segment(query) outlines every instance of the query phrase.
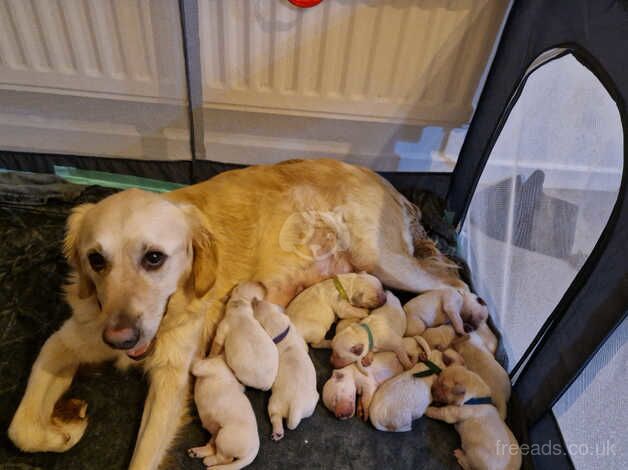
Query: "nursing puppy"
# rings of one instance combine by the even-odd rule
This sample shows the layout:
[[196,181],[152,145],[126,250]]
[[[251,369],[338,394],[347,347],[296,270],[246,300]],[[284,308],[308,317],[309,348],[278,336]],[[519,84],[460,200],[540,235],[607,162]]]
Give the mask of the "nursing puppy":
[[507,373],[496,360],[493,355],[485,345],[481,338],[475,331],[456,340],[452,343],[452,347],[463,357],[467,368],[480,376],[490,389],[492,398],[501,418],[505,420],[507,413],[507,405],[511,392],[511,383]]
[[238,382],[221,355],[213,358],[200,360],[194,363],[191,370],[193,375],[197,377],[194,390],[195,401],[202,424],[211,434],[211,438],[207,445],[189,449],[188,454],[194,458],[203,458],[203,464],[210,469],[235,470],[249,465],[255,458],[259,449],[259,439],[256,420],[252,407],[244,392],[244,386]]
[[367,317],[357,324],[350,325],[335,336],[332,341],[332,349],[331,362],[334,368],[340,368],[355,362],[360,370],[366,374],[365,368],[372,362],[372,352],[385,351],[395,352],[399,360],[406,370],[413,366],[403,345],[403,334],[406,328],[406,315],[399,301],[390,291],[386,291],[386,304],[375,310]]
[[[453,424],[461,439],[461,449],[455,449],[454,454],[461,467],[466,470],[518,470],[521,466],[521,456],[518,450],[518,444],[513,434],[500,417],[497,410],[488,399],[491,391],[488,385],[476,374],[464,367],[450,367],[442,372],[433,384],[432,392],[436,401],[446,404],[443,408],[429,407],[426,411],[426,416]],[[513,451],[499,452],[496,443],[500,443]]]
[[371,309],[379,307],[387,300],[381,282],[375,277],[363,272],[359,273],[340,274],[331,279],[326,280],[306,289],[290,302],[286,309],[286,313],[298,331],[306,342],[316,347],[329,347],[330,341],[324,341],[325,335],[337,317],[341,319],[355,318],[360,319],[366,317]]
[[278,352],[271,338],[253,316],[253,310],[251,302],[264,297],[264,289],[260,284],[248,282],[237,286],[233,291],[227,304],[224,317],[217,329],[210,353],[210,358],[219,355],[224,350],[225,361],[234,372],[237,378],[245,385],[262,390],[269,390],[272,386],[278,371]]
[[288,316],[284,314],[282,308],[269,302],[253,300],[254,316],[273,339],[279,353],[279,369],[272,388],[272,393],[268,406],[268,412],[272,426],[272,439],[278,441],[284,437],[283,419],[287,419],[287,427],[291,430],[295,429],[303,418],[310,417],[313,413],[319,398],[316,387],[316,372],[308,353],[308,346],[292,325]]
[[[380,352],[374,354],[372,363],[366,369],[366,374],[362,374],[355,363],[334,371],[332,375],[324,385],[322,397],[324,405],[339,419],[345,419],[353,417],[356,412],[356,397],[360,396],[357,405],[357,413],[364,421],[368,420],[370,405],[373,395],[379,386],[387,380],[405,370],[394,352]],[[429,345],[421,338],[403,338],[404,346],[414,365],[420,354],[430,355]]]
[[374,394],[369,411],[371,422],[375,428],[382,431],[403,432],[412,430],[412,422],[422,416],[429,405],[432,401],[431,388],[438,372],[449,365],[462,363],[460,356],[451,349],[444,352],[432,351],[429,361],[437,367],[421,362],[417,363],[413,368],[398,375],[383,383]]
[[458,334],[463,334],[468,331],[475,330],[480,323],[488,318],[488,310],[483,299],[468,291],[461,289],[446,288],[427,292],[414,298],[403,306],[407,314],[407,325],[406,336],[415,336],[423,333],[426,328],[438,326],[450,322]]

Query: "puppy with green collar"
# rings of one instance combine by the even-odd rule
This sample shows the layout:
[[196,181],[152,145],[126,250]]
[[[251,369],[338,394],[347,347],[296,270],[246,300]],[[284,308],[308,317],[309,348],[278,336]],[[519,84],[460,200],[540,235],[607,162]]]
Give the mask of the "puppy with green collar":
[[399,301],[390,291],[386,291],[386,303],[374,311],[367,317],[358,323],[349,326],[338,333],[333,339],[331,344],[332,350],[331,361],[333,368],[341,368],[350,364],[355,363],[362,373],[367,374],[365,368],[371,363],[374,352],[383,351],[389,351],[394,352],[405,369],[409,369],[413,365],[403,343],[403,338],[406,327],[406,315]]

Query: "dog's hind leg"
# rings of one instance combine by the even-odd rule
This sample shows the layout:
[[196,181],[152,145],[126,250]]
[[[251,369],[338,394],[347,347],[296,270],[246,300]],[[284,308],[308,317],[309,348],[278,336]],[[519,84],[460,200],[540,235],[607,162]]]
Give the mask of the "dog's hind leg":
[[216,450],[212,441],[209,441],[205,446],[201,446],[188,449],[188,455],[193,458],[204,458],[215,454]]
[[419,260],[408,254],[390,252],[389,250],[383,250],[372,268],[371,273],[380,279],[385,286],[411,292],[419,293],[431,290],[455,286],[456,287],[461,287],[465,285],[458,277],[451,272],[452,268],[444,268],[439,267],[433,270],[435,274],[431,272],[425,267],[431,262],[428,260]]

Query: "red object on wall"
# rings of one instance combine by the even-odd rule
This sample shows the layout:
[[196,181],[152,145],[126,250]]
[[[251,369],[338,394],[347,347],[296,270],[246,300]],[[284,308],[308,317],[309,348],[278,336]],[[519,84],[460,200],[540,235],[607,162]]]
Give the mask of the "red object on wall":
[[298,7],[303,8],[309,8],[317,5],[323,1],[321,0],[288,0],[289,2]]

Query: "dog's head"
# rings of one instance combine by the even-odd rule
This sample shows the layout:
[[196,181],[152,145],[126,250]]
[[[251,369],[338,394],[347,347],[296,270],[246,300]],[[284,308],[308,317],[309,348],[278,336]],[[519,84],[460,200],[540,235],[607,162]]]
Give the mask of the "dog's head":
[[355,411],[356,391],[356,386],[353,374],[345,368],[339,370],[335,370],[330,378],[325,384],[323,388],[322,395],[323,402],[327,408],[339,419],[347,419],[353,417]]
[[77,273],[78,293],[79,298],[95,297],[106,319],[102,335],[103,341],[113,348],[125,350],[130,357],[138,359],[144,356],[157,332],[171,295],[182,288],[188,296],[202,297],[213,285],[216,259],[207,224],[199,210],[192,206],[179,206],[156,194],[133,189],[115,194],[96,204],[85,204],[74,209],[69,218],[64,248],[67,259]]
[[368,354],[368,337],[366,332],[357,324],[353,324],[344,329],[333,338],[331,344],[332,352],[330,360],[333,368],[341,368],[360,360]]
[[462,365],[458,364],[454,364],[444,369],[440,374],[432,386],[432,394],[434,401],[440,403],[448,405],[461,405],[468,399],[474,397],[483,396],[491,394],[490,389],[486,384],[479,376]]
[[291,325],[289,317],[285,314],[283,308],[278,305],[262,300],[253,299],[252,304],[255,319],[259,322],[272,338],[275,338],[287,329]]
[[350,303],[354,306],[367,309],[373,309],[383,305],[386,301],[386,295],[380,280],[364,271],[359,273],[354,273],[338,275],[338,279],[341,281],[342,285],[345,290]]
[[449,347],[452,342],[456,337],[456,333],[452,326],[447,324],[436,327],[428,328],[421,335],[427,342],[431,348],[443,351]]
[[464,323],[465,332],[473,331],[478,328],[481,323],[487,320],[489,314],[486,302],[480,297],[470,292],[463,293],[463,305],[461,311],[461,316]]

